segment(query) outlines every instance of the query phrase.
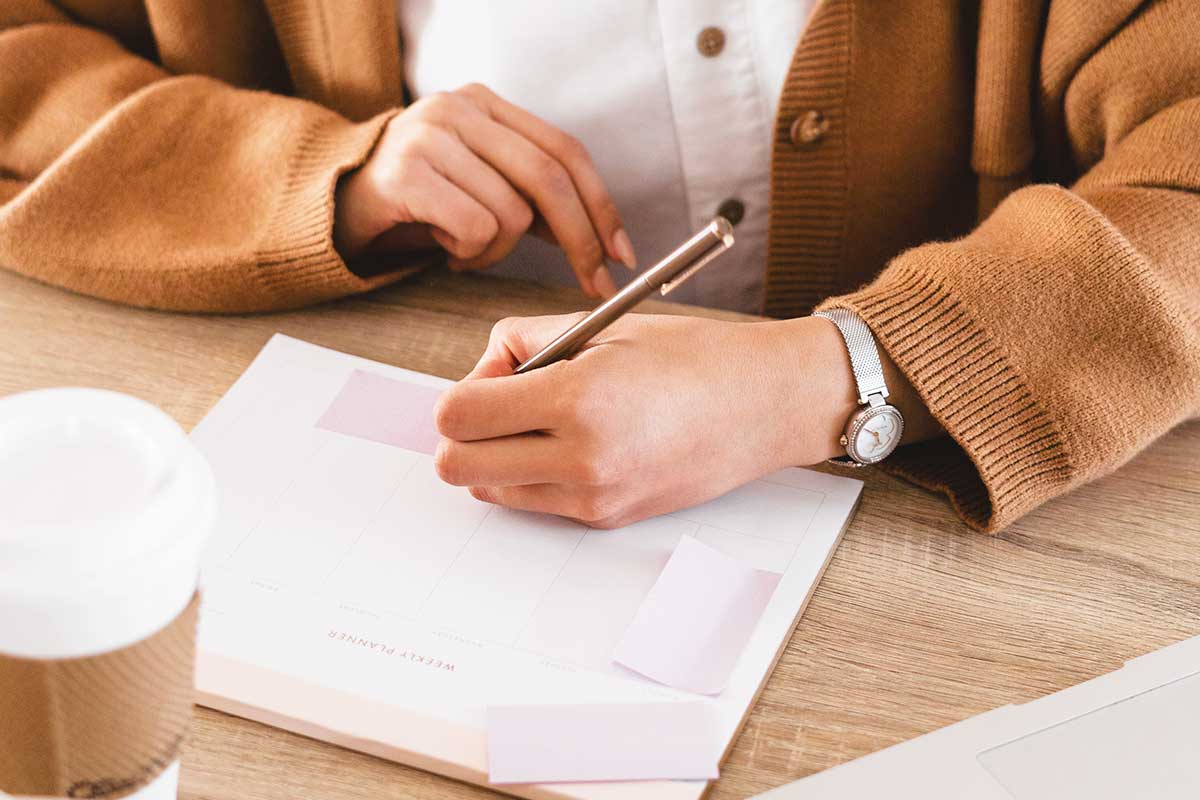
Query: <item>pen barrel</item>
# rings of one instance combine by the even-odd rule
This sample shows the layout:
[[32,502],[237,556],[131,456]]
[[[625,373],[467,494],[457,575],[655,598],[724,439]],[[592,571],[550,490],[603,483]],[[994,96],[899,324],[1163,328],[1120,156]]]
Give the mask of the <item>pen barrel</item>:
[[517,368],[514,374],[520,374],[546,366],[571,355],[615,320],[629,311],[656,290],[645,281],[645,276],[638,276],[633,281],[578,322],[566,330],[540,351]]
[[590,340],[657,290],[665,294],[688,278],[706,264],[733,244],[732,225],[722,217],[717,217],[710,224],[687,240],[654,266],[638,276],[624,288],[515,369],[513,374],[522,374],[569,357]]
[[707,263],[713,256],[718,255],[733,244],[732,225],[722,217],[717,217],[710,224],[683,243],[654,266],[647,270],[642,276],[653,290],[664,286],[664,294],[672,285],[677,285],[691,275],[695,269]]

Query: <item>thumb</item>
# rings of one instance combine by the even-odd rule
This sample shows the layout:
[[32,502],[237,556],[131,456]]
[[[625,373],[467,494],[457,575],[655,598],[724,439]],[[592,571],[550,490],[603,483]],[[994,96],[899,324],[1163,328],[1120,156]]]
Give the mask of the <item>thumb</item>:
[[532,317],[515,317],[503,319],[493,327],[487,348],[476,367],[478,371],[487,360],[497,360],[507,364],[509,371],[535,354],[586,315],[581,313]]
[[502,357],[497,357],[486,351],[477,364],[462,380],[503,377],[512,375],[514,366]]

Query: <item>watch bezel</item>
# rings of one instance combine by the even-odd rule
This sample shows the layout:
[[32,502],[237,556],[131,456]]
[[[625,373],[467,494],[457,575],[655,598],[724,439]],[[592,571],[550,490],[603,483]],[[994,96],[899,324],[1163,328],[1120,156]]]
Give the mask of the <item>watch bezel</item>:
[[[895,450],[903,436],[904,428],[904,419],[899,409],[887,403],[875,406],[865,406],[855,413],[848,423],[844,434],[846,452],[849,458],[860,465],[869,465],[877,463],[888,457]],[[859,454],[856,447],[857,437],[867,422],[884,414],[894,414],[898,429],[897,434],[890,447],[883,452],[873,457],[864,457]]]

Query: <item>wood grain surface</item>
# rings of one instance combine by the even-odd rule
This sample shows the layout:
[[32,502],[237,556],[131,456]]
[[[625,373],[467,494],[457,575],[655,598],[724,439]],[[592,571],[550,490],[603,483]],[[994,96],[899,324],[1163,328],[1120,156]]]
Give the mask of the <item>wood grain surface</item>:
[[[1200,422],[1192,421],[1170,433],[1115,474],[1053,501],[994,538],[968,532],[942,499],[870,470],[862,473],[868,485],[855,519],[709,796],[738,799],[1004,704],[1026,701],[1120,667],[1125,660],[1200,632]],[[86,385],[124,391],[157,404],[189,428],[204,415],[275,331],[362,356],[456,380],[472,367],[494,322],[505,316],[557,313],[588,307],[581,293],[473,275],[430,273],[370,295],[296,312],[251,316],[177,315],[130,309],[62,292],[0,270],[0,394],[55,385]],[[492,792],[208,710],[198,708],[193,736],[184,758],[180,797],[190,800],[481,798]],[[738,318],[734,315],[674,307],[675,312]]]

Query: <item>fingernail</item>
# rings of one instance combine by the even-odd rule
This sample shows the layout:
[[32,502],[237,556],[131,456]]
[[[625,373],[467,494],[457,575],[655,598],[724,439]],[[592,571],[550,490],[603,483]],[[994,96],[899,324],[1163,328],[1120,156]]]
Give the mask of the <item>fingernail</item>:
[[592,277],[592,284],[605,299],[611,297],[616,293],[617,289],[612,277],[607,267],[602,265],[597,268]]
[[636,259],[631,242],[623,228],[616,231],[612,238],[612,246],[615,253],[619,259],[625,266],[631,270],[636,269]]

